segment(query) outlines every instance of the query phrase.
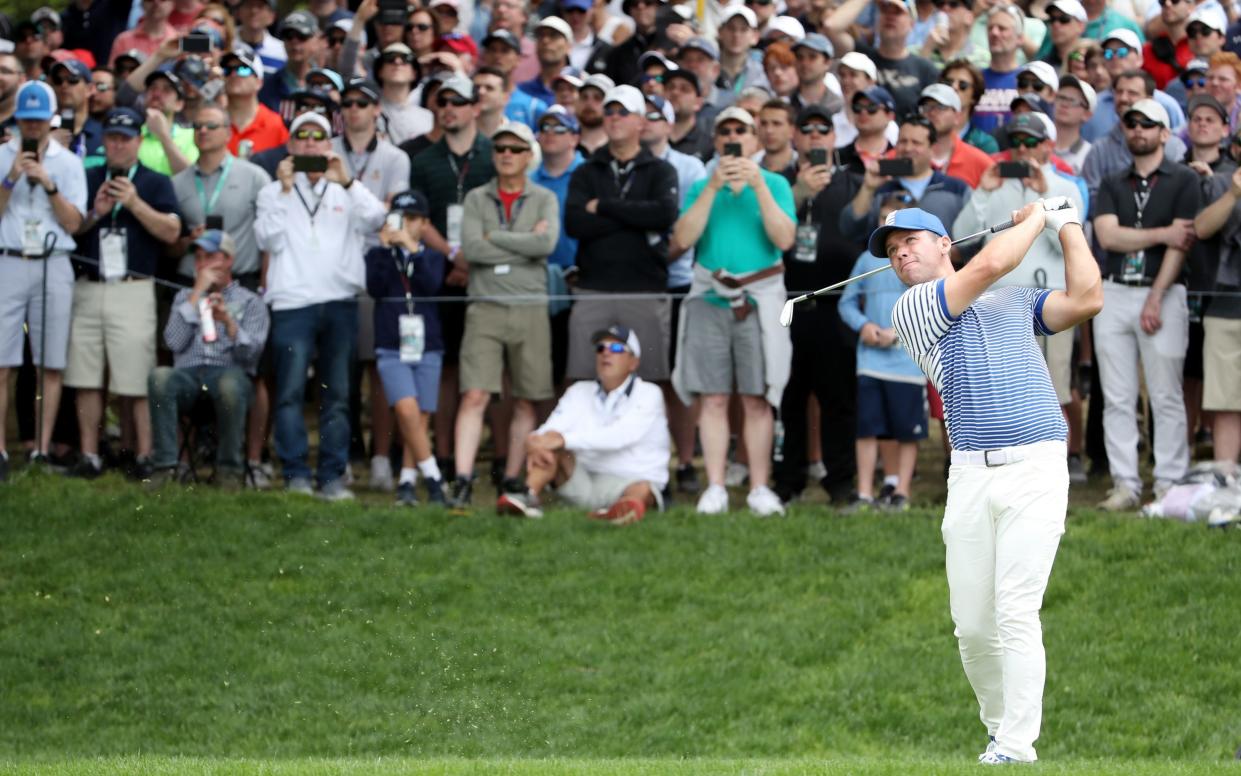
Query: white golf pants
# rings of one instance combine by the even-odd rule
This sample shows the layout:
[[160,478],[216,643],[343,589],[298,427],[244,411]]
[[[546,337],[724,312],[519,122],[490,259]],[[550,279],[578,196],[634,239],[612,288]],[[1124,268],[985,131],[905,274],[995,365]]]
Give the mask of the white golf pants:
[[1184,285],[1173,285],[1164,295],[1161,308],[1162,327],[1152,335],[1145,334],[1140,325],[1141,311],[1150,290],[1146,288],[1130,287],[1104,280],[1104,307],[1093,323],[1095,348],[1104,398],[1103,429],[1113,483],[1140,495],[1143,489],[1139,471],[1138,449],[1139,433],[1137,414],[1140,387],[1139,360],[1154,418],[1155,484],[1162,487],[1173,484],[1187,473],[1189,457],[1182,383],[1189,328],[1186,289]]
[[942,532],[946,548],[946,564],[951,610],[963,666],[980,706],[980,717],[1002,754],[1029,762],[1038,759],[1033,744],[1040,734],[1045,661],[1039,612],[1065,521],[1069,486],[1066,443],[1043,442],[1019,448],[1029,457],[1003,466],[957,465],[951,466]]

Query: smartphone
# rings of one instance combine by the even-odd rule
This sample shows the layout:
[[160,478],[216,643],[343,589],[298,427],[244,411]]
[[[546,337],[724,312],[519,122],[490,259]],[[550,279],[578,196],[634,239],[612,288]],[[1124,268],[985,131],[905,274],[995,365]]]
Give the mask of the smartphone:
[[208,230],[224,230],[224,220],[222,215],[207,215],[205,218],[204,228]]
[[23,138],[21,145],[21,150],[23,154],[28,153],[34,154],[37,158],[39,150],[39,142],[37,139]]
[[128,176],[128,171],[123,168],[113,168],[110,172],[110,178],[115,180],[116,179],[126,179]]
[[180,39],[180,51],[184,53],[204,54],[211,52],[211,40],[210,36],[204,33],[200,33],[190,32]]
[[724,146],[724,155],[729,156],[740,157],[742,154],[742,148],[740,143],[726,143]]
[[323,173],[327,171],[328,163],[327,157],[323,156],[313,156],[295,155],[293,158],[293,166],[294,172],[311,173]]
[[1029,163],[1022,161],[1001,161],[999,164],[999,174],[1001,178],[1009,178],[1022,179],[1030,176]]
[[386,226],[393,231],[400,231],[403,227],[403,214],[399,212],[388,213],[386,220]]
[[407,20],[408,12],[406,0],[380,0],[379,5],[379,12],[376,20],[377,24],[381,25],[404,26]]
[[61,128],[72,130],[72,127],[75,120],[75,111],[71,108],[65,108],[60,111]]
[[822,148],[811,148],[808,153],[808,158],[811,166],[822,166],[827,164],[827,150]]
[[912,159],[881,159],[878,163],[878,171],[880,175],[887,176],[904,177],[913,175],[914,172]]

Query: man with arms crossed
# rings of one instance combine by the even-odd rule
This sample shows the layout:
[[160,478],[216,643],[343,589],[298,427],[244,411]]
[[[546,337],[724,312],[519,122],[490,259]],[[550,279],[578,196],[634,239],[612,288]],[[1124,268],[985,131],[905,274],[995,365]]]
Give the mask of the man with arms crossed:
[[[1065,520],[1069,484],[1066,447],[1067,426],[1035,337],[1065,330],[1096,315],[1103,306],[1102,280],[1080,225],[1077,209],[1045,210],[1068,203],[1063,197],[1031,203],[1013,213],[1014,227],[997,235],[959,272],[950,261],[950,241],[941,221],[921,209],[896,210],[870,237],[870,252],[888,258],[900,279],[910,286],[893,309],[893,324],[903,345],[940,392],[953,450],[943,525],[951,612],[964,668],[976,695],[991,740],[979,762],[994,764],[1037,760],[1033,743],[1039,735],[1045,667],[1039,611]],[[1019,266],[1045,228],[1058,234],[1065,260],[1065,291],[1008,286],[988,289]]]

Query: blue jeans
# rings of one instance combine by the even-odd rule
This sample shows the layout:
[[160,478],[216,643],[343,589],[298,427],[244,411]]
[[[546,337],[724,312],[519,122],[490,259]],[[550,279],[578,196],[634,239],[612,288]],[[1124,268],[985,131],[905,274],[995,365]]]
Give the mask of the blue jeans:
[[178,432],[180,415],[190,411],[201,398],[209,398],[214,406],[218,427],[217,469],[238,471],[242,469],[242,450],[247,418],[253,395],[252,380],[240,367],[205,367],[191,368],[156,367],[148,377],[148,391],[153,439],[153,465],[157,468],[170,468],[178,463]]
[[316,351],[315,379],[319,386],[319,449],[316,479],[321,485],[343,476],[348,460],[350,433],[348,411],[350,370],[355,354],[357,331],[357,302],[351,299],[318,304],[292,310],[272,311],[272,344],[276,381],[274,425],[275,446],[285,480],[310,478],[308,459],[309,448],[303,413],[307,370]]

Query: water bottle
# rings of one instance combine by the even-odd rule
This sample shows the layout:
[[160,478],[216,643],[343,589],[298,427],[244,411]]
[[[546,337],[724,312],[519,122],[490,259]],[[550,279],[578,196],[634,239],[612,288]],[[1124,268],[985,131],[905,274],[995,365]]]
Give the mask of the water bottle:
[[203,295],[198,302],[198,307],[201,323],[202,340],[206,343],[214,343],[217,339],[217,331],[215,326],[211,303],[207,297]]

